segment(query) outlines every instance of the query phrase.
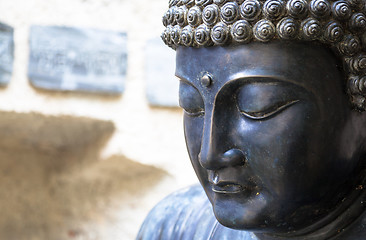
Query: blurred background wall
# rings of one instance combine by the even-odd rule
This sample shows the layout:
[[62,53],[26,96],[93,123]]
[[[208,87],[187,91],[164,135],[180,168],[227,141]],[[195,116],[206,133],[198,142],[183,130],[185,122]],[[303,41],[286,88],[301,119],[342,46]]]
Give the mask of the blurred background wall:
[[[12,78],[8,86],[0,89],[0,210],[0,239],[40,239],[44,240],[63,239],[134,239],[143,220],[150,209],[166,195],[180,188],[193,184],[196,180],[185,149],[182,124],[182,111],[177,108],[150,107],[146,97],[146,74],[145,70],[146,58],[146,44],[150,39],[158,37],[163,30],[161,17],[168,7],[168,0],[0,0],[0,21],[14,27],[14,40],[15,48]],[[126,32],[128,36],[128,67],[124,93],[119,96],[113,96],[72,92],[55,92],[39,90],[31,86],[27,77],[29,50],[29,31],[31,25],[50,25],[94,28]],[[171,81],[178,81],[175,77],[171,75]]]

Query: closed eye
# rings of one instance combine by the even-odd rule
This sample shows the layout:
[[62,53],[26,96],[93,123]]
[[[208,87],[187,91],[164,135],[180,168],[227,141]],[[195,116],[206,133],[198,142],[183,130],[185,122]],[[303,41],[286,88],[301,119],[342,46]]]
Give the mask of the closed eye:
[[272,116],[299,102],[299,100],[296,100],[288,102],[279,104],[277,104],[272,106],[263,111],[255,112],[251,112],[241,111],[242,114],[247,117],[254,120],[263,120]]
[[204,111],[203,109],[194,109],[196,110],[185,109],[183,108],[184,111],[188,116],[195,117],[203,116],[205,112]]
[[188,83],[183,81],[180,81],[179,92],[179,103],[180,107],[184,109],[185,114],[186,114],[191,117],[198,117],[204,115],[204,103],[201,95],[197,89],[195,87]]

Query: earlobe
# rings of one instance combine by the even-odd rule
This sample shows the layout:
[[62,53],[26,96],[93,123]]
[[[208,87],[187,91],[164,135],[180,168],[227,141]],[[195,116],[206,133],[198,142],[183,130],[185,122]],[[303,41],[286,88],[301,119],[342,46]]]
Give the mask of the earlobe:
[[350,159],[353,155],[357,154],[359,156],[364,156],[366,160],[366,112],[359,112],[352,109],[348,114],[348,119],[342,131],[341,136],[342,141],[340,150],[346,159]]
[[360,118],[359,122],[355,123],[357,124],[356,126],[360,133],[360,136],[363,148],[362,147],[365,156],[364,157],[365,161],[366,159],[366,112],[359,112]]
[[354,126],[357,130],[355,131],[359,133],[360,137],[365,143],[366,146],[366,111],[360,112],[353,110],[352,113],[353,118],[354,118],[353,122]]

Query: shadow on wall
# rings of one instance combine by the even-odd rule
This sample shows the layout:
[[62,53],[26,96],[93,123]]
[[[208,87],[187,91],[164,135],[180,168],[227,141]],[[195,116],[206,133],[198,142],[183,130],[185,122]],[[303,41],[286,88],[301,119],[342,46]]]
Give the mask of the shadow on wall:
[[99,160],[99,154],[100,150],[114,131],[114,126],[112,122],[83,118],[62,116],[58,117],[51,117],[33,113],[25,114],[9,112],[0,112],[0,172],[0,207],[1,211],[0,224],[0,239],[14,240],[51,239],[76,239],[78,233],[74,230],[76,223],[102,221],[106,216],[106,212],[112,208],[114,203],[121,200],[125,196],[138,195],[161,179],[166,173],[159,169],[134,162],[122,156],[114,156],[105,160]]

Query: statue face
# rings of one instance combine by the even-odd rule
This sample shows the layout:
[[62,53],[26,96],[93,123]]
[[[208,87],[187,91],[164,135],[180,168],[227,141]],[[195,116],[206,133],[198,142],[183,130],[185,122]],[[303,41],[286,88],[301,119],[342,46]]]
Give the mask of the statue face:
[[344,79],[339,62],[330,50],[321,45],[302,43],[271,42],[266,44],[256,43],[227,47],[215,47],[198,49],[181,47],[177,48],[177,65],[176,74],[180,79],[180,105],[184,110],[184,125],[187,145],[192,164],[205,191],[213,207],[216,218],[225,226],[238,229],[245,229],[260,232],[284,232],[301,229],[321,220],[335,209],[354,187],[356,177],[359,173],[360,143],[355,125],[358,112],[351,110],[343,85]]

